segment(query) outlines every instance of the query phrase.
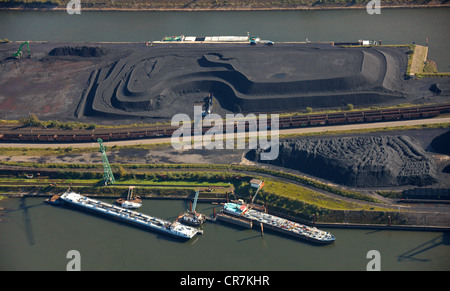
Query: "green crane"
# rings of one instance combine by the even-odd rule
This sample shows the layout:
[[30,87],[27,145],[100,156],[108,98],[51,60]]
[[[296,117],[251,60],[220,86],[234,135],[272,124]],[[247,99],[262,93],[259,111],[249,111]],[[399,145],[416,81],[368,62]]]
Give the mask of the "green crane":
[[100,138],[99,137],[97,141],[100,145],[100,151],[102,155],[102,158],[104,170],[104,178],[103,180],[106,187],[109,181],[112,184],[116,183],[115,182],[114,176],[110,166],[109,163],[108,159],[106,155],[106,146],[103,145],[103,140]]
[[197,190],[195,194],[194,203],[192,209],[193,212],[195,212],[197,203],[198,195],[199,195],[199,191]]
[[13,53],[13,57],[17,58],[17,59],[21,58],[22,54],[23,55],[22,51],[22,47],[26,44],[27,45],[28,53],[28,57],[31,58],[32,54],[31,56],[30,46],[29,48],[29,43],[30,42],[26,41],[25,42],[21,44],[17,52],[15,53]]

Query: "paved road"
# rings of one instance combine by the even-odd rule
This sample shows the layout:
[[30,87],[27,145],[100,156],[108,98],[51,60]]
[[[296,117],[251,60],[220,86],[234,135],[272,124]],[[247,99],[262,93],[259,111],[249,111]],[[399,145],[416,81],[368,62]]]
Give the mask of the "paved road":
[[[404,126],[410,126],[427,124],[446,123],[450,123],[450,117],[444,117],[442,118],[421,119],[413,120],[408,120],[384,122],[357,124],[326,126],[300,128],[284,129],[280,130],[280,135],[296,134],[313,133],[317,133],[329,131],[342,131],[362,129],[370,129],[391,127]],[[98,147],[98,145],[95,141],[94,143],[0,143],[0,147],[17,147],[40,148],[55,148],[62,147],[60,148],[69,147],[79,148],[94,147]],[[110,147],[115,145],[120,146],[140,145],[151,144],[171,143],[171,138],[157,138],[155,139],[144,139],[132,140],[118,141],[104,142],[105,145]],[[268,133],[269,137],[270,133]]]

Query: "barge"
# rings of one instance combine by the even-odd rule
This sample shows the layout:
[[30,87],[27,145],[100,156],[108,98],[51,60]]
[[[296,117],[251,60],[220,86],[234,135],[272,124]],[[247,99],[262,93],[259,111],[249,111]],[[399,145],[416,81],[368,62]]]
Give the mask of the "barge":
[[71,191],[67,191],[59,197],[60,204],[91,212],[119,220],[128,223],[147,229],[155,231],[178,238],[187,240],[193,238],[196,234],[200,234],[203,232],[193,227],[184,225],[178,222],[171,222],[121,207],[86,197],[77,193]]
[[294,222],[260,211],[253,209],[250,205],[242,203],[226,203],[223,208],[223,212],[230,215],[247,219],[265,228],[312,242],[316,243],[327,244],[335,242],[335,237],[331,233],[309,226]]
[[[165,36],[160,42],[175,42],[192,43],[196,42],[205,43],[243,43],[254,42],[256,43],[261,41],[260,37],[254,36],[250,36],[249,34],[246,36],[186,36],[182,35],[172,36]],[[267,42],[266,40],[262,42]]]

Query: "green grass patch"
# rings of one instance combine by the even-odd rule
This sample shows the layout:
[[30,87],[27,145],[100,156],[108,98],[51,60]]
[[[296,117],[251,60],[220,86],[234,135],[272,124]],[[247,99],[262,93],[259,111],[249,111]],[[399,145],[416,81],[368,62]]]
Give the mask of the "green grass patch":
[[414,75],[418,78],[424,78],[429,77],[427,78],[436,77],[450,77],[450,73],[446,72],[427,73],[423,72],[425,73],[421,73]]
[[31,156],[53,156],[72,155],[86,153],[92,153],[100,151],[98,147],[90,147],[80,148],[70,147],[66,147],[50,148],[52,147],[44,148],[36,148],[28,147],[30,148],[22,147],[0,147],[0,155],[7,156],[24,156],[22,155]]
[[[330,197],[304,187],[290,183],[274,181],[266,181],[264,188],[260,192],[262,197],[267,197],[274,195],[296,201],[300,201],[307,204],[315,205],[316,207],[329,209],[342,210],[360,210],[364,209],[369,210],[374,210],[374,208],[369,206],[352,202],[348,202]],[[284,208],[289,207],[289,203],[285,202],[281,205],[276,205]]]

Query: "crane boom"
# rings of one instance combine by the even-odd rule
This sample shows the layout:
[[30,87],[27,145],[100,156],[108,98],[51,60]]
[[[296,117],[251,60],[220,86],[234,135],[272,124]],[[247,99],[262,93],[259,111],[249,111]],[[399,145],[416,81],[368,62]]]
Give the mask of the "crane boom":
[[197,201],[199,193],[199,191],[197,190],[195,195],[194,202],[192,209],[192,212],[195,212]]
[[97,141],[100,145],[100,151],[102,155],[102,159],[104,170],[104,180],[105,187],[109,182],[112,184],[116,183],[115,182],[114,176],[110,166],[109,163],[106,153],[106,148],[103,144],[103,140],[100,138],[99,137]]
[[25,42],[21,44],[17,52],[15,53],[13,53],[13,57],[19,58],[21,57],[23,53],[22,52],[22,48],[26,43],[28,51],[28,56],[31,57],[31,51],[29,45],[29,41],[25,41]]
[[253,203],[258,193],[261,188],[258,188],[255,194],[252,199],[251,203]]

